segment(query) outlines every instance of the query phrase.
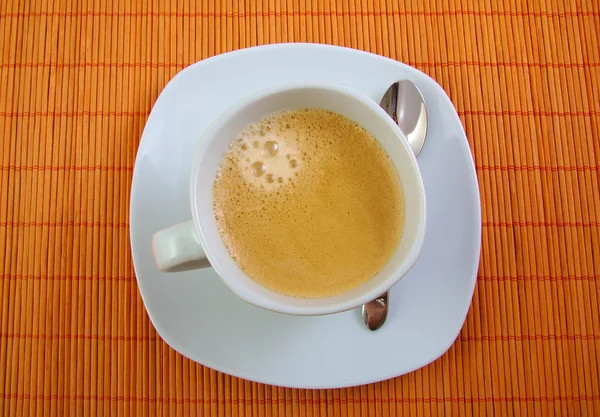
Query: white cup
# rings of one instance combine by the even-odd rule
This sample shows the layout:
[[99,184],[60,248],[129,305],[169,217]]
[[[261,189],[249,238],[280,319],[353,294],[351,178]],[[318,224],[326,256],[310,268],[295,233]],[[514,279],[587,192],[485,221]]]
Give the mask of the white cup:
[[[410,269],[416,261],[422,248],[425,232],[425,194],[416,159],[406,139],[395,122],[373,100],[359,92],[344,87],[296,84],[259,92],[235,104],[221,115],[201,136],[193,158],[190,181],[191,220],[159,231],[154,234],[152,241],[153,252],[158,268],[164,271],[189,269],[203,260],[205,265],[209,263],[229,288],[245,301],[263,308],[283,313],[299,315],[315,315],[335,313],[357,307],[374,299],[396,284]],[[219,234],[213,210],[213,189],[214,181],[221,159],[235,136],[249,124],[277,111],[294,108],[315,108],[336,112],[358,123],[374,136],[389,155],[398,173],[403,188],[405,209],[405,222],[402,236],[394,254],[384,268],[374,277],[357,288],[335,296],[322,298],[305,298],[282,295],[263,287],[245,274],[230,256]]]

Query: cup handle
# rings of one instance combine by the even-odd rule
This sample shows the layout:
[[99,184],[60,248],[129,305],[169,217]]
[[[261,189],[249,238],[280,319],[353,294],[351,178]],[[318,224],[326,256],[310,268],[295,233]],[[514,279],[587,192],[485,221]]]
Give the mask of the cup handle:
[[152,249],[156,264],[159,269],[164,272],[176,272],[201,268],[210,266],[206,257],[200,241],[197,234],[193,221],[190,220],[161,230],[155,233],[152,238]]

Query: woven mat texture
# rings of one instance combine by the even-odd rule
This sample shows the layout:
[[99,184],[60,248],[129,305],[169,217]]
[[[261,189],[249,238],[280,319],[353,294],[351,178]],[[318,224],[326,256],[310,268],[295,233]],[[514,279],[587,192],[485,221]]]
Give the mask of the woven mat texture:
[[[596,0],[328,0],[212,0],[208,1],[3,0],[0,9],[0,416],[119,415],[290,416],[409,416],[600,415],[600,224],[600,3]],[[156,335],[144,308],[134,277],[128,236],[129,198],[134,160],[144,124],[158,94],[179,70],[206,57],[254,45],[292,41],[336,44],[373,52],[414,66],[437,80],[450,96],[462,119],[476,164],[482,201],[483,245],[477,285],[468,318],[454,346],[438,361],[406,376],[366,386],[336,390],[285,389],[248,382],[205,368],[177,354]]]

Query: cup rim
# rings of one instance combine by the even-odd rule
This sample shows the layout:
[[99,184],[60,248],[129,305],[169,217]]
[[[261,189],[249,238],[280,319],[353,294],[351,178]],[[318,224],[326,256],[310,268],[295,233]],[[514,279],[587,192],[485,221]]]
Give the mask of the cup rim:
[[[426,222],[425,216],[426,210],[426,202],[424,188],[419,168],[414,154],[405,136],[397,125],[389,116],[374,100],[362,93],[347,87],[332,84],[304,83],[293,83],[261,90],[246,96],[237,101],[215,119],[201,135],[192,159],[189,195],[193,222],[205,255],[219,277],[235,294],[250,304],[269,310],[286,314],[307,316],[331,314],[346,311],[360,306],[374,299],[389,289],[403,278],[414,265],[419,257],[424,242]],[[281,93],[303,89],[317,89],[331,91],[342,94],[366,104],[373,113],[393,130],[401,140],[402,145],[412,161],[411,167],[417,174],[419,193],[422,199],[420,215],[421,220],[417,237],[412,243],[410,251],[392,278],[386,279],[379,285],[351,299],[320,307],[299,307],[254,299],[239,292],[236,287],[234,278],[231,278],[221,270],[221,265],[213,261],[215,257],[206,237],[200,220],[196,201],[198,172],[201,166],[200,162],[208,147],[207,140],[214,136],[221,126],[245,108],[258,100]],[[296,297],[283,295],[285,297],[295,298]]]

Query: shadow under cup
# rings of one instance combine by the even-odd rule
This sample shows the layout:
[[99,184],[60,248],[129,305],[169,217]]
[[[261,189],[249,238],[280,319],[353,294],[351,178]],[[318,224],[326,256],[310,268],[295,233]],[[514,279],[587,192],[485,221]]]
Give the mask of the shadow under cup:
[[[425,196],[422,182],[416,159],[398,126],[373,100],[363,94],[347,88],[330,86],[300,85],[262,91],[237,103],[220,116],[207,130],[201,138],[194,157],[190,186],[191,206],[192,214],[205,254],[219,276],[238,296],[250,303],[270,310],[297,315],[319,315],[344,311],[361,305],[375,298],[399,281],[415,263],[422,248],[425,230]],[[327,110],[338,113],[358,123],[375,137],[390,157],[399,175],[403,190],[405,209],[405,223],[401,239],[395,252],[384,268],[374,277],[357,288],[335,296],[323,298],[304,298],[282,295],[260,285],[246,275],[238,266],[228,252],[219,234],[213,212],[213,191],[214,181],[221,159],[236,135],[248,125],[272,113],[295,108],[311,108]]]

